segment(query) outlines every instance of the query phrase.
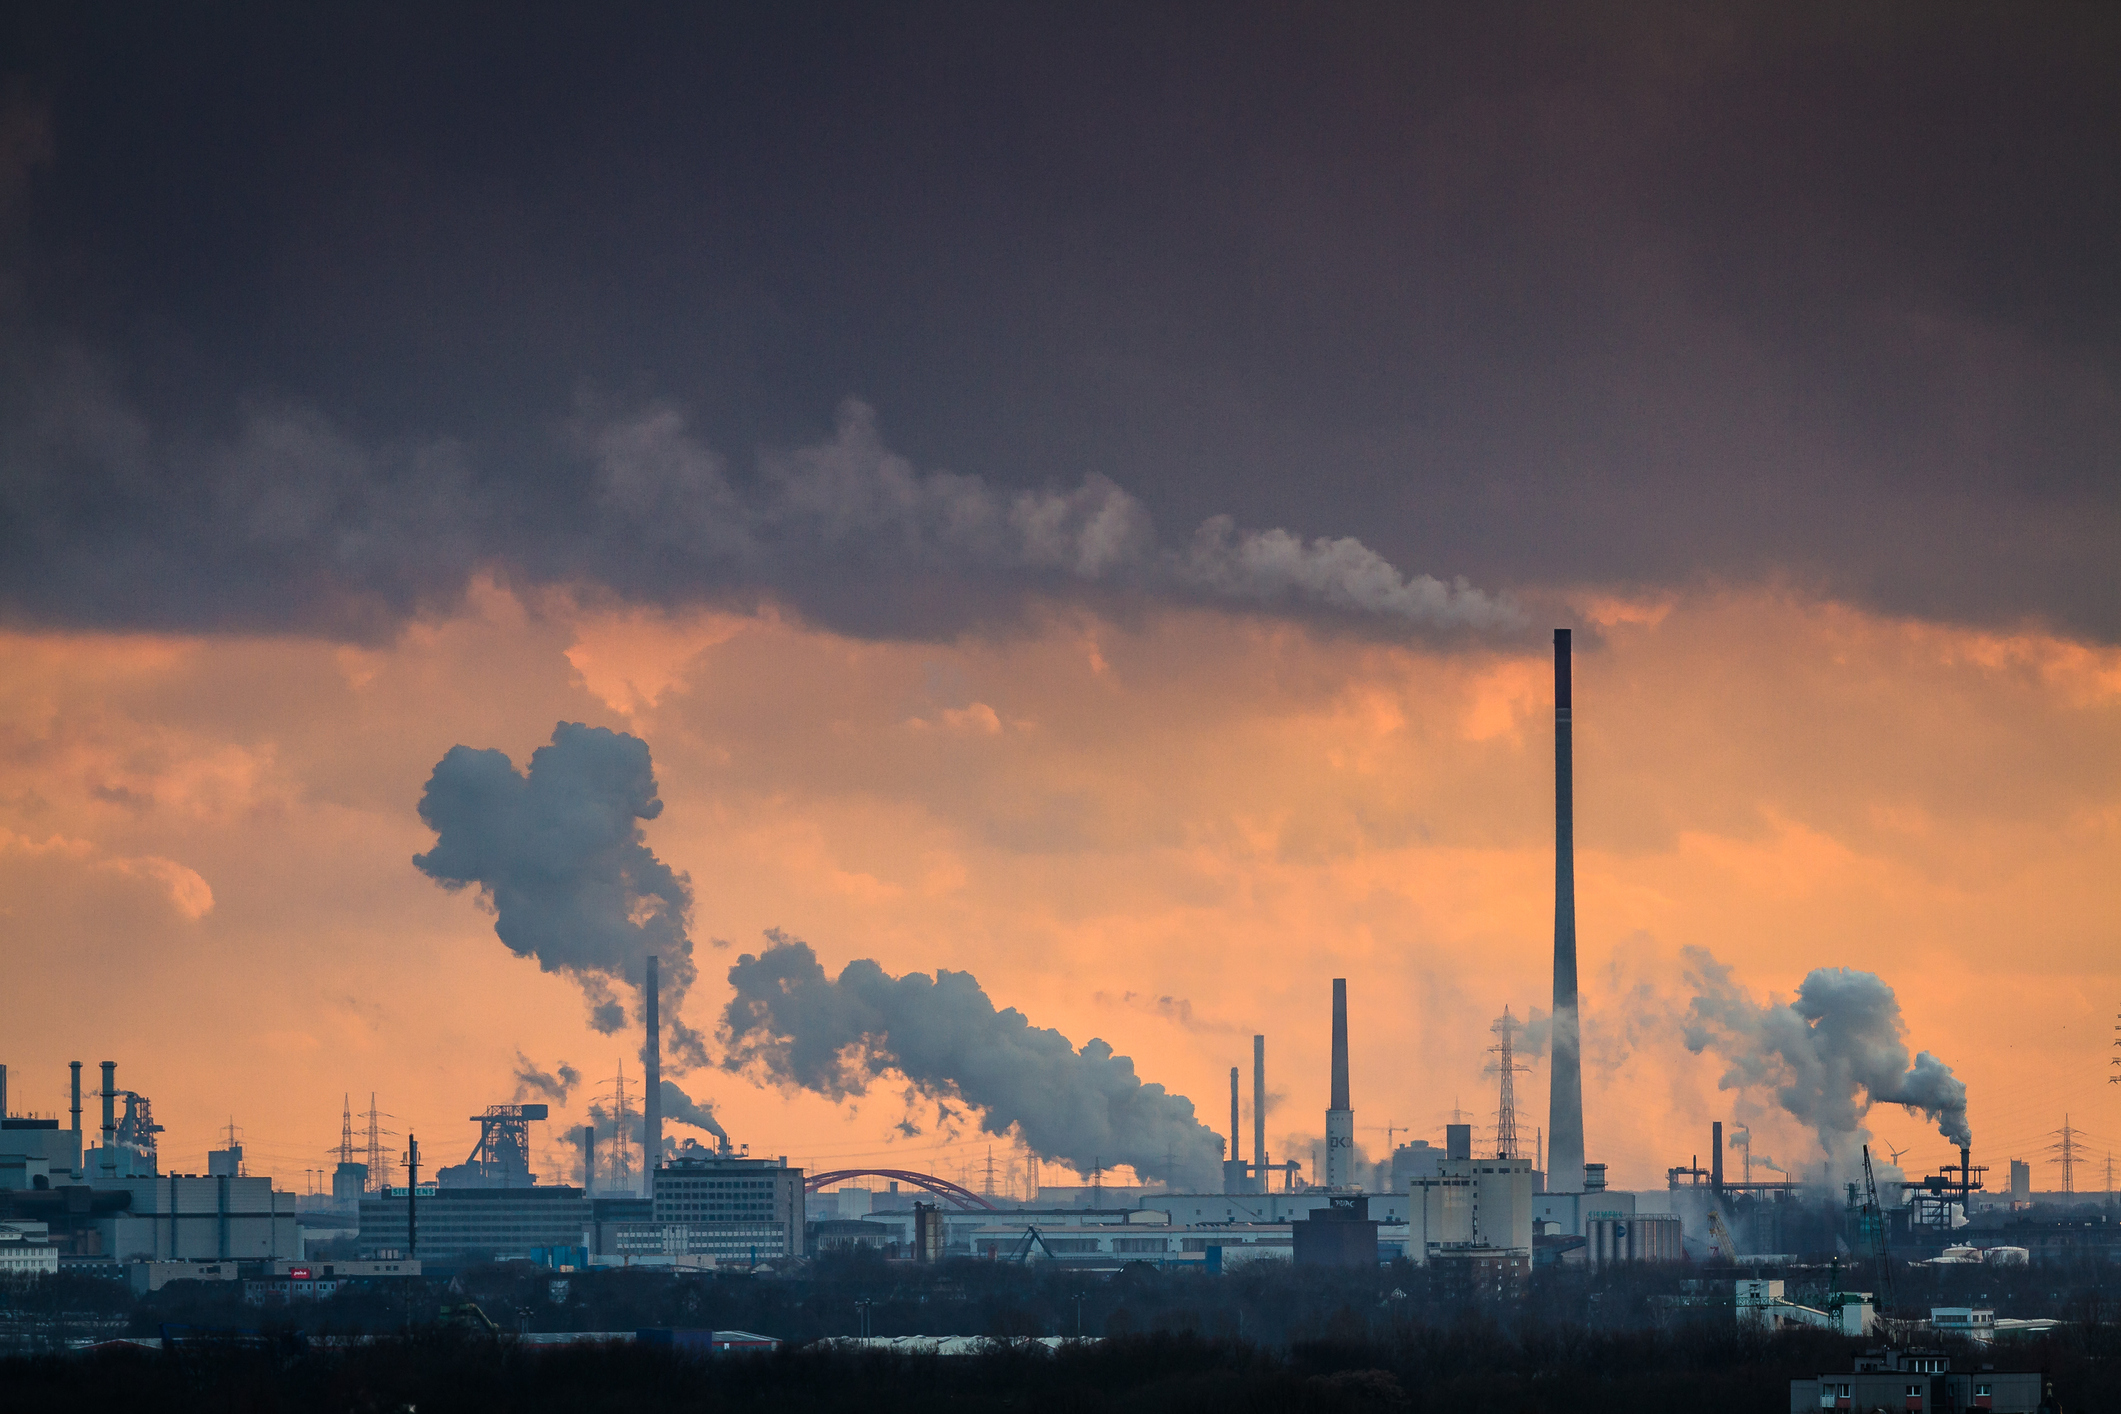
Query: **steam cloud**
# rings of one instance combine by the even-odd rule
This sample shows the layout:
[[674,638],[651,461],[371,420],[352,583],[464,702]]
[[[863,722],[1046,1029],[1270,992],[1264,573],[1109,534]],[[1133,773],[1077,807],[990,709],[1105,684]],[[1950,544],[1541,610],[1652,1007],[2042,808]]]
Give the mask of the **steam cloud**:
[[433,849],[412,859],[418,868],[450,890],[476,885],[496,913],[495,932],[510,949],[550,972],[567,972],[584,988],[594,1029],[610,1034],[625,1024],[625,1012],[614,996],[614,983],[641,988],[648,954],[660,955],[664,1039],[671,1061],[681,1068],[706,1064],[704,1038],[677,1018],[696,973],[686,926],[691,903],[690,881],[661,862],[646,845],[638,822],[656,818],[662,809],[646,743],[630,735],[563,721],[521,774],[501,751],[454,746],[435,767],[418,806],[421,819],[439,836]]
[[700,1129],[726,1142],[730,1137],[714,1116],[712,1104],[699,1104],[674,1082],[663,1079],[660,1088],[662,1116],[667,1123],[673,1121]]
[[1943,1061],[1925,1050],[1911,1060],[1904,1041],[1905,1025],[1894,991],[1877,975],[1844,968],[1818,968],[1806,976],[1793,1001],[1785,1004],[1758,1004],[1732,980],[1730,969],[1701,948],[1687,949],[1690,978],[1698,989],[1683,1023],[1686,1046],[1697,1055],[1713,1048],[1729,1066],[1718,1084],[1727,1090],[1772,1087],[1782,1108],[1814,1129],[1831,1164],[1845,1172],[1853,1163],[1857,1146],[1870,1140],[1862,1118],[1877,1103],[1897,1104],[1930,1118],[1953,1144],[1970,1144],[1966,1087]]
[[939,969],[934,978],[914,972],[894,979],[871,959],[848,962],[836,980],[828,977],[808,944],[772,930],[764,953],[742,955],[728,974],[735,994],[724,1013],[725,1069],[753,1072],[839,1100],[864,1094],[887,1073],[901,1074],[915,1091],[946,1107],[957,1102],[983,1110],[982,1129],[999,1136],[1014,1130],[1035,1153],[1087,1171],[1094,1163],[1129,1165],[1142,1176],[1171,1174],[1175,1186],[1219,1182],[1220,1138],[1196,1119],[1192,1101],[1137,1078],[1132,1061],[1096,1038],[1078,1049],[1058,1031],[1034,1027],[1014,1008],[998,1012],[971,974]]
[[514,1076],[516,1082],[515,1099],[520,1102],[538,1095],[564,1106],[571,1092],[580,1082],[580,1074],[575,1068],[563,1061],[557,1065],[557,1074],[542,1071],[529,1058],[518,1051]]

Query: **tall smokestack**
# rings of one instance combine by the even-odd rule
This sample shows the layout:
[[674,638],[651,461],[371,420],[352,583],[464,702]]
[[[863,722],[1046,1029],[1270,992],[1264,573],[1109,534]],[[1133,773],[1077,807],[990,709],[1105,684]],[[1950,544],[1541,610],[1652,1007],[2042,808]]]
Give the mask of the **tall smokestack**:
[[1350,1100],[1346,994],[1346,979],[1332,979],[1331,1063],[1331,1104],[1326,1116],[1326,1183],[1329,1188],[1337,1189],[1354,1185],[1353,1117]]
[[583,1176],[583,1189],[585,1197],[590,1196],[594,1189],[595,1167],[595,1128],[593,1124],[583,1126],[580,1131],[582,1150]]
[[651,955],[646,960],[645,1017],[646,1022],[644,1128],[644,1193],[653,1197],[655,1170],[662,1162],[660,1035],[659,1008],[659,957]]
[[103,1082],[101,1094],[102,1102],[102,1167],[107,1174],[115,1173],[115,1143],[116,1131],[115,1102],[115,1062],[106,1061],[101,1063]]
[[1264,1192],[1268,1189],[1266,1134],[1265,1036],[1257,1033],[1254,1038],[1254,1139],[1253,1154],[1254,1174],[1257,1186],[1251,1191]]
[[1245,1173],[1241,1151],[1240,1068],[1234,1065],[1230,1071],[1230,1113],[1229,1146],[1224,1175],[1224,1190],[1227,1195],[1246,1192]]
[[1724,1129],[1722,1121],[1713,1121],[1712,1128],[1711,1186],[1713,1192],[1720,1194],[1724,1185]]
[[1584,1176],[1584,1148],[1573,860],[1573,803],[1571,630],[1557,629],[1554,635],[1555,693],[1555,913],[1553,977],[1549,1191],[1582,1191]]
[[71,1075],[71,1105],[72,1129],[77,1138],[81,1132],[82,1097],[81,1084],[82,1063],[74,1060],[70,1063]]

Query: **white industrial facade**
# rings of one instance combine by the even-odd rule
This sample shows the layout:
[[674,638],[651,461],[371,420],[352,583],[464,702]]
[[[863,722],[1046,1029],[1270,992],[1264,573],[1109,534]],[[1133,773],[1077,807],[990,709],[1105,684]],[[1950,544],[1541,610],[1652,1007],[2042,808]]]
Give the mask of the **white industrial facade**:
[[1533,1205],[1531,1160],[1522,1158],[1447,1158],[1440,1163],[1440,1176],[1409,1180],[1407,1257],[1421,1264],[1448,1247],[1492,1249],[1531,1256]]
[[122,1191],[130,1194],[130,1206],[97,1219],[103,1234],[103,1255],[122,1262],[297,1258],[302,1255],[302,1239],[296,1216],[296,1194],[274,1191],[271,1177],[166,1175],[91,1181],[91,1187],[101,1192]]
[[660,1252],[672,1256],[709,1256],[723,1262],[804,1256],[806,1209],[803,1170],[789,1167],[785,1160],[709,1155],[679,1158],[654,1170],[650,1232],[634,1226],[617,1234],[621,1254]]

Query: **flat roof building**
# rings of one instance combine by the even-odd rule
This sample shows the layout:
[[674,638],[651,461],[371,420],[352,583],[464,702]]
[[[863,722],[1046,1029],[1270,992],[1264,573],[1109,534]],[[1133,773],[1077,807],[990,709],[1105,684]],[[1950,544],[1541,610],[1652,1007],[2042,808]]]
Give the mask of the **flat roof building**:
[[[805,1255],[806,1205],[803,1171],[777,1159],[704,1154],[680,1157],[654,1170],[652,1224],[658,1250],[670,1257],[710,1257],[718,1261],[760,1261]],[[646,1241],[648,1234],[621,1230],[617,1239],[621,1251]]]
[[[474,1261],[528,1255],[533,1248],[582,1245],[591,1223],[591,1205],[579,1188],[541,1185],[535,1187],[422,1189],[411,1202],[401,1189],[389,1196],[364,1198],[360,1203],[359,1251],[368,1259],[411,1258],[427,1262]],[[408,1233],[408,1206],[415,1206],[416,1245]]]

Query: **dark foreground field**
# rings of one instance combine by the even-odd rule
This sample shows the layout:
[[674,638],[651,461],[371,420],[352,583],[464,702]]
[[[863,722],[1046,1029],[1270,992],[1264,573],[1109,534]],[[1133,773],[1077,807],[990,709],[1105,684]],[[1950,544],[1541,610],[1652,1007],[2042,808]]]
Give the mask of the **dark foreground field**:
[[[1718,1411],[1785,1414],[1789,1373],[1811,1363],[1805,1343],[1771,1342],[1682,1353],[1654,1337],[1625,1342],[1557,1335],[1549,1348],[1526,1348],[1477,1332],[1411,1332],[1396,1342],[1308,1343],[1277,1353],[1246,1343],[1169,1332],[1128,1337],[1058,1351],[998,1349],[964,1358],[790,1350],[772,1355],[699,1358],[628,1345],[542,1349],[453,1334],[402,1337],[350,1349],[212,1348],[19,1358],[0,1365],[0,1405],[9,1409],[267,1411],[623,1411],[775,1409],[1113,1411],[1424,1410]],[[1838,1343],[1811,1342],[1819,1354],[1838,1358]]]
[[[285,1337],[268,1344],[17,1357],[0,1363],[0,1410],[214,1411],[218,1414],[530,1414],[534,1411],[797,1410],[927,1411],[1005,1409],[1031,1411],[1492,1411],[1496,1414],[1683,1414],[1785,1414],[1791,1376],[1845,1365],[1851,1343],[1817,1334],[1748,1340],[1735,1336],[1596,1335],[1573,1329],[1517,1336],[1469,1327],[1410,1329],[1393,1338],[1300,1343],[1285,1350],[1163,1331],[1048,1351],[1000,1348],[962,1358],[791,1349],[769,1355],[698,1357],[635,1344],[542,1348],[449,1331],[393,1337],[349,1348],[327,1348]],[[2117,1368],[2073,1339],[2027,1348],[2029,1360],[2054,1371],[2065,1410],[2121,1409]]]
[[[1786,1414],[1789,1379],[1845,1369],[1864,1342],[1810,1330],[1771,1336],[1739,1329],[1728,1300],[1733,1273],[1682,1269],[1543,1270],[1513,1299],[1470,1303],[1430,1287],[1428,1270],[1399,1265],[1356,1273],[1257,1265],[1222,1276],[1139,1267],[1108,1275],[970,1261],[923,1267],[858,1258],[815,1261],[787,1274],[690,1277],[636,1270],[568,1276],[514,1264],[348,1289],[329,1301],[268,1309],[245,1305],[238,1285],[186,1282],[137,1298],[115,1283],[66,1276],[0,1291],[0,1337],[19,1353],[0,1356],[0,1411],[214,1411],[218,1414],[453,1414],[457,1411],[896,1410],[1146,1411],[1399,1410],[1558,1414]],[[2109,1265],[2005,1270],[1901,1268],[1902,1314],[1972,1301],[2067,1322],[2040,1340],[1952,1351],[1959,1360],[2050,1372],[2065,1410],[2121,1410],[2121,1334]],[[778,1354],[707,1357],[641,1344],[529,1345],[516,1332],[631,1332],[641,1328],[746,1329],[782,1340]],[[865,1318],[877,1335],[1092,1336],[1096,1342],[1053,1350],[1000,1344],[969,1357],[835,1352],[813,1342],[854,1332]],[[193,1343],[80,1351],[86,1341],[181,1331]],[[1828,1270],[1791,1276],[1794,1292],[1844,1279]]]

